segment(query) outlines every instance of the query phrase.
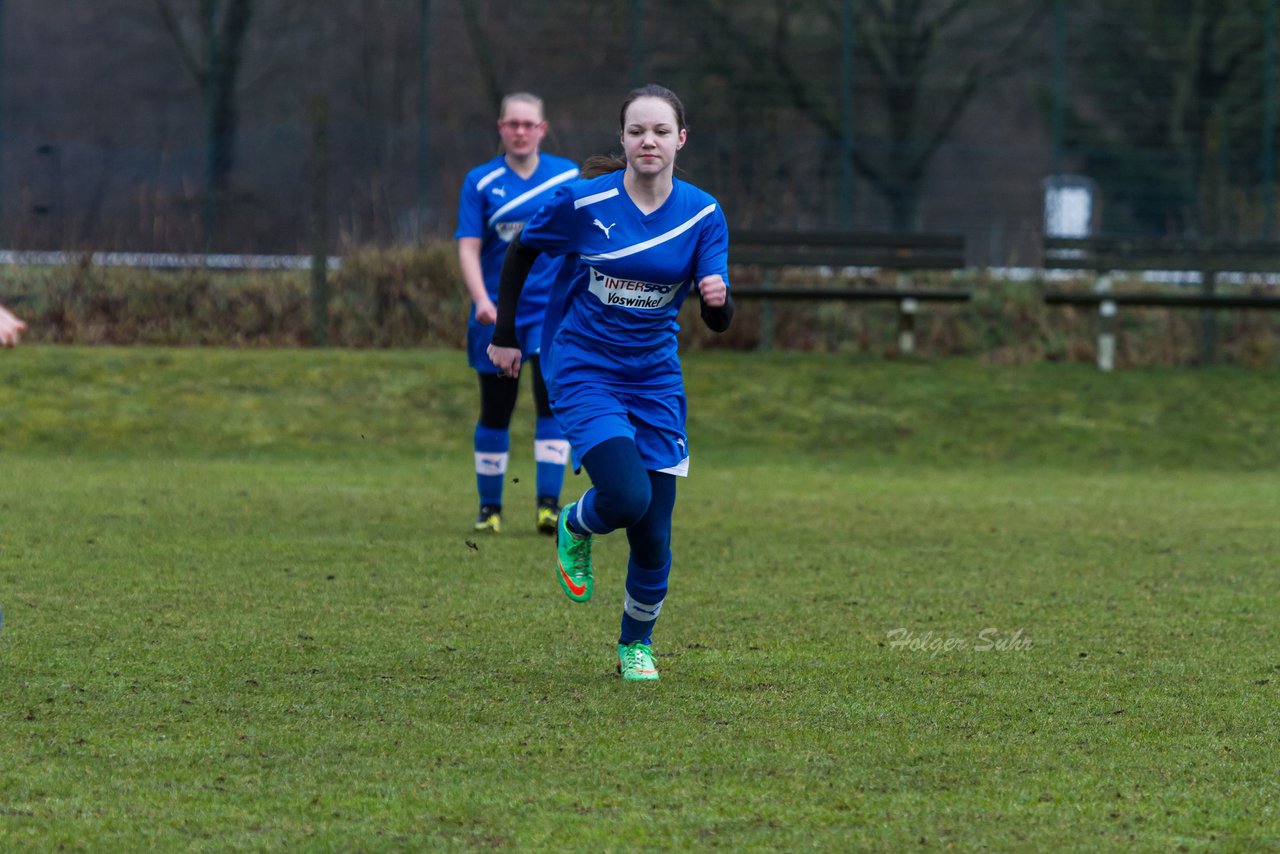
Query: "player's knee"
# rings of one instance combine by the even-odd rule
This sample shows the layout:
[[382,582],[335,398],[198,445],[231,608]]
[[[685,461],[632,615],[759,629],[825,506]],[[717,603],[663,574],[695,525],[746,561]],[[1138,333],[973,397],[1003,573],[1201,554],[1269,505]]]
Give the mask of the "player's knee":
[[601,490],[597,485],[597,512],[609,521],[612,528],[629,528],[643,518],[648,508],[651,498],[651,488],[646,479],[636,479],[618,484],[606,490]]

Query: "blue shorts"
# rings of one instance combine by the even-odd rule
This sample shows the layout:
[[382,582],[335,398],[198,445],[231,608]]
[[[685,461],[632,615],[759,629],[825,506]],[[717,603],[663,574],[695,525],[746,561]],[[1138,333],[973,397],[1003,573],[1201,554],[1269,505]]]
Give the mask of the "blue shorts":
[[561,385],[557,398],[551,401],[553,413],[572,449],[574,470],[580,470],[582,457],[599,443],[612,438],[625,437],[634,440],[646,469],[687,477],[689,457],[685,427],[687,404],[683,388],[678,386],[664,393],[630,393],[595,384],[576,383]]
[[[494,329],[494,325],[482,325],[470,320],[468,324],[467,345],[469,365],[478,372],[484,374],[496,375],[499,371],[492,363],[487,354],[487,349],[491,341]],[[516,330],[517,338],[522,354],[522,363],[530,357],[540,353],[542,334],[542,322],[537,322],[518,326]]]

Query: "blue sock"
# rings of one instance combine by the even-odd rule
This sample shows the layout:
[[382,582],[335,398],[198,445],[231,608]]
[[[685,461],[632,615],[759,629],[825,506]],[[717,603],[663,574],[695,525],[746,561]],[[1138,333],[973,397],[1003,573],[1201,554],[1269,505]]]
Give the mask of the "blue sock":
[[504,479],[507,468],[509,453],[509,432],[504,429],[490,428],[478,423],[475,429],[474,439],[476,478],[480,504],[500,507],[502,503]]
[[[597,516],[597,523],[600,527],[596,529],[591,528],[584,517],[584,511],[588,501],[594,498],[595,488],[591,487],[575,502],[574,506],[566,519],[566,527],[573,533],[580,536],[585,536],[595,533],[606,533],[607,531],[599,521]],[[592,512],[591,516],[596,517]]]
[[626,592],[619,639],[619,644],[628,644],[636,641],[651,642],[653,630],[667,592],[671,562],[669,558],[662,567],[655,569],[646,569],[638,566],[633,560],[629,562],[625,588]]
[[565,466],[568,461],[570,448],[554,418],[550,417],[538,417],[536,421],[534,451],[536,466],[536,494],[539,499],[546,498],[559,499],[563,483]]

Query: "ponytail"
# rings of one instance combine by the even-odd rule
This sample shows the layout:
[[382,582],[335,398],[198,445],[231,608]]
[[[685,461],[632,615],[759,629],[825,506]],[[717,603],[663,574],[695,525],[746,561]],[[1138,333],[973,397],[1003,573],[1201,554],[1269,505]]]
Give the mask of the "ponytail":
[[[635,100],[645,97],[653,97],[666,102],[674,112],[678,129],[682,131],[686,129],[684,106],[676,94],[669,89],[655,84],[650,84],[632,90],[624,101],[619,114],[619,124],[620,132],[625,129],[626,111]],[[616,154],[591,156],[585,160],[580,175],[584,179],[596,178],[609,173],[625,169],[628,165],[625,157]]]
[[625,158],[616,154],[608,155],[594,155],[589,157],[584,161],[580,177],[584,179],[596,178],[609,173],[625,169],[627,165]]

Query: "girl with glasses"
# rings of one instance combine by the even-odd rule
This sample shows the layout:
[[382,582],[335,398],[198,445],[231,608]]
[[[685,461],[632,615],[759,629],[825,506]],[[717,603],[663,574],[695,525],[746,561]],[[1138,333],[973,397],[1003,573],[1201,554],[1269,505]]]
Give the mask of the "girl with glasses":
[[[502,152],[469,172],[462,185],[455,236],[463,277],[472,301],[467,338],[469,363],[478,373],[481,397],[480,415],[473,434],[479,510],[474,529],[499,533],[509,449],[509,426],[517,399],[518,381],[516,374],[504,375],[486,357],[495,321],[498,278],[505,251],[524,225],[557,188],[578,178],[579,170],[572,161],[539,151],[547,130],[542,99],[528,93],[514,93],[503,99],[497,124]],[[534,452],[536,468],[536,527],[543,534],[554,535],[559,508],[559,498],[569,448],[552,415],[538,361],[543,316],[550,287],[561,266],[561,259],[546,257],[535,264],[512,319],[515,337],[529,356],[536,411]]]

